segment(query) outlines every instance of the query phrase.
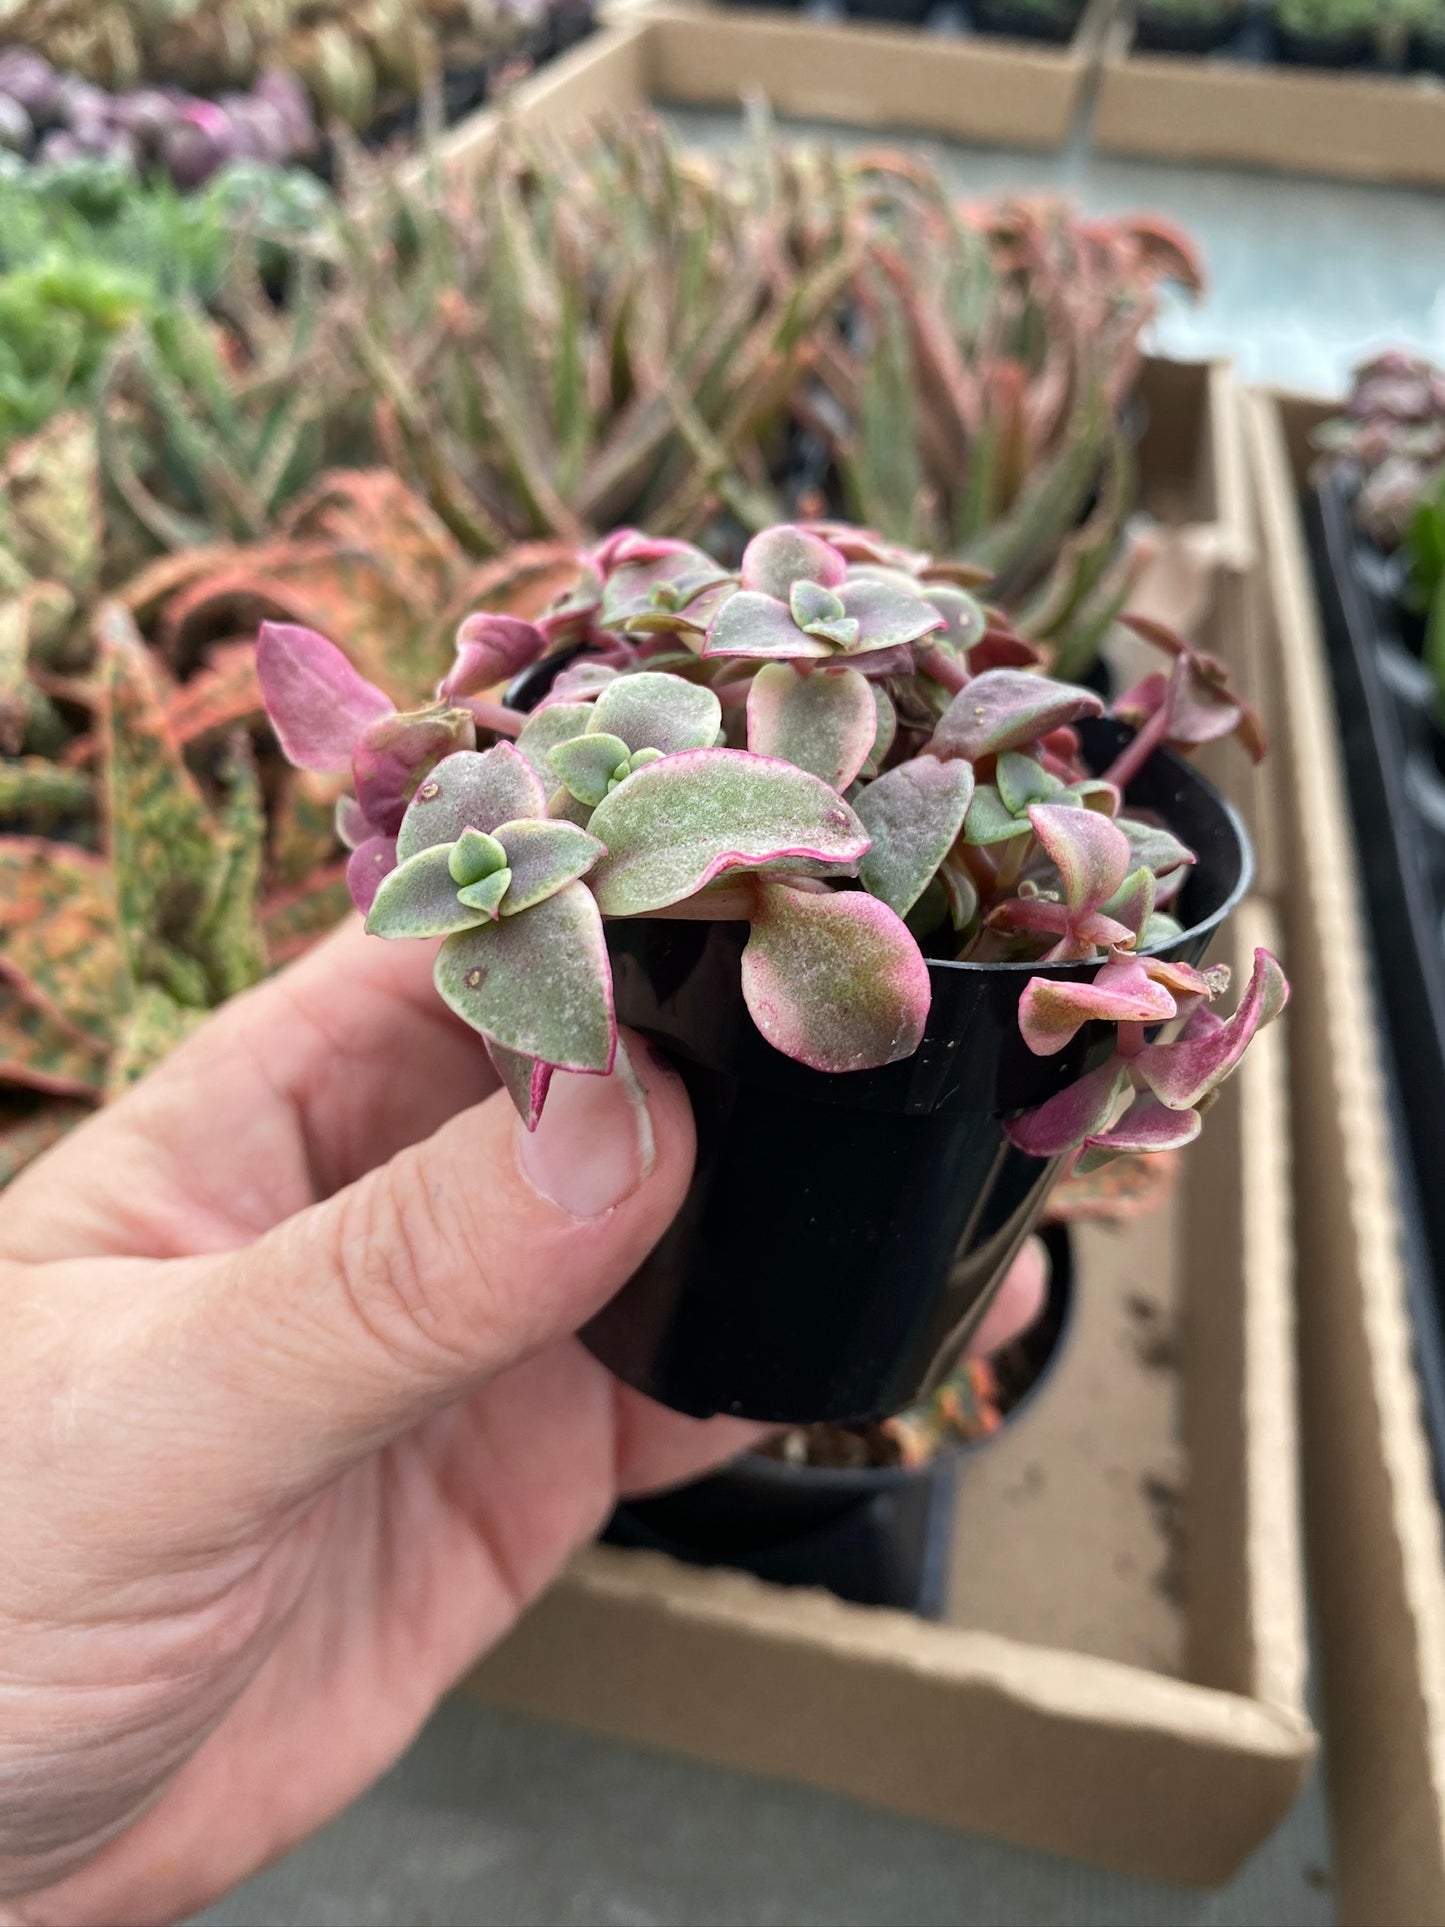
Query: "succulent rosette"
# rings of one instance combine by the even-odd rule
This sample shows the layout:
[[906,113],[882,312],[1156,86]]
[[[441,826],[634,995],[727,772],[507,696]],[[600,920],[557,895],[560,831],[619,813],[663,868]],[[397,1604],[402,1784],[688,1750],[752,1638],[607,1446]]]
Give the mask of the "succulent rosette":
[[[1110,769],[1087,768],[1076,726],[1105,708],[1093,692],[1053,680],[967,572],[834,524],[772,527],[750,541],[735,572],[689,544],[621,530],[579,558],[576,586],[533,622],[479,611],[461,626],[455,663],[431,706],[403,714],[314,631],[267,624],[257,653],[263,692],[285,754],[307,769],[351,772],[354,788],[337,812],[354,897],[378,937],[441,939],[434,979],[445,1003],[480,1033],[521,1114],[535,1126],[553,1068],[605,1074],[615,1060],[616,1026],[605,924],[617,918],[716,918],[748,923],[741,991],[757,1031],[780,1052],[824,1073],[870,1069],[911,1056],[924,1036],[931,998],[928,960],[1100,964],[1094,982],[1029,979],[1019,1002],[1024,1043],[1043,1056],[1063,1048],[1084,1024],[1113,1023],[1117,1042],[1109,1061],[1009,1129],[1018,1148],[1048,1158],[1082,1147],[1086,1160],[1187,1142],[1211,1093],[1287,995],[1280,968],[1262,952],[1240,1008],[1226,1023],[1209,1008],[1228,975],[1149,956],[1181,930],[1171,911],[1195,858],[1165,825],[1125,811],[1123,785],[1142,755],[1238,733],[1262,751],[1259,727],[1220,666],[1153,625],[1140,626],[1170,662],[1125,701],[1136,733]],[[524,713],[497,692],[524,671],[538,699]]]

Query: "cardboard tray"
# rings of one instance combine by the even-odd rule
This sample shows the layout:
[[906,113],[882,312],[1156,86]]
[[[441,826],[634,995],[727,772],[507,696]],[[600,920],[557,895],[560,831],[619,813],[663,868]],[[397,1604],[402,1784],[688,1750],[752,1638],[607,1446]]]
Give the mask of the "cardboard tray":
[[1093,126],[1093,143],[1100,151],[1181,160],[1202,160],[1329,176],[1433,185],[1445,182],[1445,85],[1430,75],[1313,70],[1263,62],[1131,51],[1132,20],[1127,12],[1116,19],[1107,37]]
[[1261,393],[1247,397],[1246,428],[1259,505],[1265,566],[1261,575],[1287,739],[1284,825],[1291,873],[1287,930],[1295,991],[1292,1015],[1293,1120],[1299,1233],[1302,1406],[1309,1553],[1318,1627],[1337,1876],[1343,1920],[1391,1924],[1445,1920],[1445,1546],[1411,1353],[1409,1283],[1377,1024],[1367,974],[1355,965],[1367,949],[1338,730],[1330,699],[1324,646],[1297,503],[1309,459],[1308,434],[1329,409],[1305,398]]
[[[763,94],[778,115],[1032,147],[1058,148],[1069,135],[1088,79],[1097,65],[1114,0],[1092,0],[1068,47],[858,23],[829,24],[797,16],[724,7],[638,6],[607,15],[601,31],[518,88],[503,112],[515,121],[566,133],[600,112],[657,102],[734,107],[748,94]],[[489,109],[455,128],[442,149],[449,163],[463,162],[469,147],[494,135],[500,114]]]

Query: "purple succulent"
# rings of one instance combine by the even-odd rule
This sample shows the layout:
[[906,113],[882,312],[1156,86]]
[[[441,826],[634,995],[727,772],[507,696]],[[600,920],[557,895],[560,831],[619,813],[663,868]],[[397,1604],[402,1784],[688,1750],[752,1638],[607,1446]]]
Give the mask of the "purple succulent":
[[[1219,979],[1146,954],[1179,929],[1166,910],[1194,858],[1164,827],[1121,815],[1122,766],[1095,776],[1082,764],[1075,725],[1103,709],[1097,696],[1038,674],[1031,649],[959,576],[864,532],[829,526],[772,528],[749,543],[736,575],[690,544],[621,530],[580,558],[577,585],[535,621],[483,610],[465,620],[436,703],[402,714],[313,631],[267,624],[257,654],[264,696],[287,755],[307,768],[351,773],[354,789],[337,812],[355,894],[377,936],[442,939],[435,976],[443,1000],[481,1034],[520,1113],[535,1125],[553,1067],[603,1073],[614,1059],[616,1028],[604,921],[620,917],[723,918],[748,924],[740,988],[757,1029],[776,1049],[819,1071],[839,1074],[908,1058],[922,1041],[932,993],[925,956],[1100,963],[1092,984],[1032,979],[1019,1008],[1025,1042],[1043,1055],[1061,1049],[1085,1022],[1114,1022],[1119,1042],[1111,1062],[1011,1128],[1016,1143],[1042,1157],[1084,1145],[1090,1158],[1193,1134],[1198,1107],[1283,999],[1283,978],[1269,959],[1235,1018],[1222,1025],[1206,1007]],[[1183,747],[1253,721],[1210,662],[1164,636],[1177,666],[1139,732]],[[498,703],[489,691],[566,647],[546,696],[526,715]],[[1158,1025],[1183,1021],[1174,1043],[1150,1042]]]

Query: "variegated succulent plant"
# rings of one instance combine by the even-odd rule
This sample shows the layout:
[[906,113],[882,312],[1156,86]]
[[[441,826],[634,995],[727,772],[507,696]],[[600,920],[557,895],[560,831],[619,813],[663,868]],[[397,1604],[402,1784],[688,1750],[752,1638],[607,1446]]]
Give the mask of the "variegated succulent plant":
[[[1089,1020],[1118,1024],[1118,1052],[1108,1065],[1010,1128],[1018,1147],[1039,1156],[1174,1148],[1197,1134],[1199,1109],[1287,994],[1277,963],[1261,951],[1241,1009],[1225,1024],[1208,1009],[1225,978],[1148,954],[1180,931],[1169,911],[1194,857],[1164,826],[1123,813],[1121,788],[1132,758],[1156,746],[1187,747],[1258,725],[1209,660],[1166,637],[1172,667],[1127,700],[1143,724],[1114,767],[1095,775],[1083,764],[1075,723],[1103,712],[1098,696],[1040,674],[1035,652],[947,566],[851,527],[779,525],[752,538],[735,573],[687,542],[620,531],[584,555],[574,587],[534,622],[479,614],[461,627],[455,663],[429,706],[403,714],[329,641],[310,629],[274,624],[262,631],[257,659],[265,702],[288,758],[304,769],[353,780],[337,811],[353,896],[381,938],[443,938],[434,973],[441,998],[479,1032],[522,1115],[535,1126],[554,1069],[607,1073],[617,1038],[605,919],[717,918],[748,923],[741,991],[758,1032],[778,1050],[821,1072],[844,1073],[906,1059],[921,1042],[932,993],[925,957],[1100,962],[1094,983],[1032,979],[1020,1005],[1024,1042],[1042,1055],[1058,1050]],[[538,707],[524,715],[487,692],[559,650],[558,673]],[[1150,1035],[1178,1016],[1186,1021],[1173,1043]]]

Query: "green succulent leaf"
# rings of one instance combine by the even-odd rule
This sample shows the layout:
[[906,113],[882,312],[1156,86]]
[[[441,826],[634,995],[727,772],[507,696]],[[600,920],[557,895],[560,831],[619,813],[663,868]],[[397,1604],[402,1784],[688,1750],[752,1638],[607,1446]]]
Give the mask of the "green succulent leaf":
[[561,744],[585,733],[592,719],[593,707],[591,703],[556,702],[536,711],[528,720],[517,738],[516,748],[549,791],[560,779],[551,762],[552,751]]
[[1007,807],[996,785],[980,784],[974,791],[967,815],[964,831],[966,842],[976,846],[986,846],[1033,834],[1027,815],[1016,815]]
[[591,870],[606,850],[596,837],[569,822],[524,820],[498,827],[497,842],[504,850],[512,883],[502,907],[503,916],[513,916],[546,899]]
[[458,902],[467,908],[483,912],[489,918],[496,918],[512,880],[512,871],[505,866],[481,879],[457,890]]
[[765,659],[825,659],[834,653],[834,644],[821,635],[807,633],[795,622],[787,606],[769,595],[745,589],[730,596],[720,609],[709,630],[702,652],[704,658],[723,656]]
[[459,888],[477,884],[507,866],[508,852],[494,836],[468,826],[451,847],[448,856],[448,867],[452,878]]
[[798,869],[818,867],[834,874],[851,872],[868,846],[867,834],[853,810],[821,780],[788,764],[739,751],[713,748],[671,756],[642,770],[607,797],[593,814],[589,828],[608,848],[592,875],[592,885],[605,915],[637,915],[682,901],[726,871],[757,868],[794,858]]
[[365,923],[368,934],[390,939],[444,936],[473,926],[487,912],[462,902],[450,864],[451,846],[438,845],[418,851],[382,878]]
[[632,753],[653,749],[665,754],[714,746],[721,724],[721,704],[712,689],[663,673],[645,671],[616,678],[599,696],[588,724],[589,733],[607,732],[623,741]]
[[606,732],[583,734],[560,743],[551,752],[552,766],[558,778],[571,794],[585,805],[594,806],[602,801],[619,769],[626,771],[630,754],[628,745],[619,737]]
[[589,888],[574,882],[519,916],[505,917],[448,938],[437,957],[433,978],[446,1005],[494,1044],[566,1070],[605,1072],[612,1068],[616,1042],[611,975],[600,912]]
[[893,768],[858,795],[854,806],[873,842],[860,864],[860,877],[866,889],[900,916],[907,914],[933,879],[963,827],[975,789],[972,767],[959,760],[942,763],[929,756]]
[[403,818],[397,842],[398,859],[403,862],[427,849],[455,843],[468,827],[491,834],[499,824],[525,816],[546,816],[547,796],[532,766],[511,744],[501,743],[485,751],[459,751],[439,762],[419,786]]
[[879,723],[871,686],[857,670],[815,670],[802,675],[788,663],[769,663],[756,671],[747,698],[748,747],[754,753],[779,759],[812,773],[838,791],[845,790],[859,774],[878,737]]
[[1015,816],[1023,816],[1031,804],[1046,801],[1058,794],[1064,785],[1035,759],[1020,753],[1009,751],[999,756],[995,773],[995,783],[1004,806]]

